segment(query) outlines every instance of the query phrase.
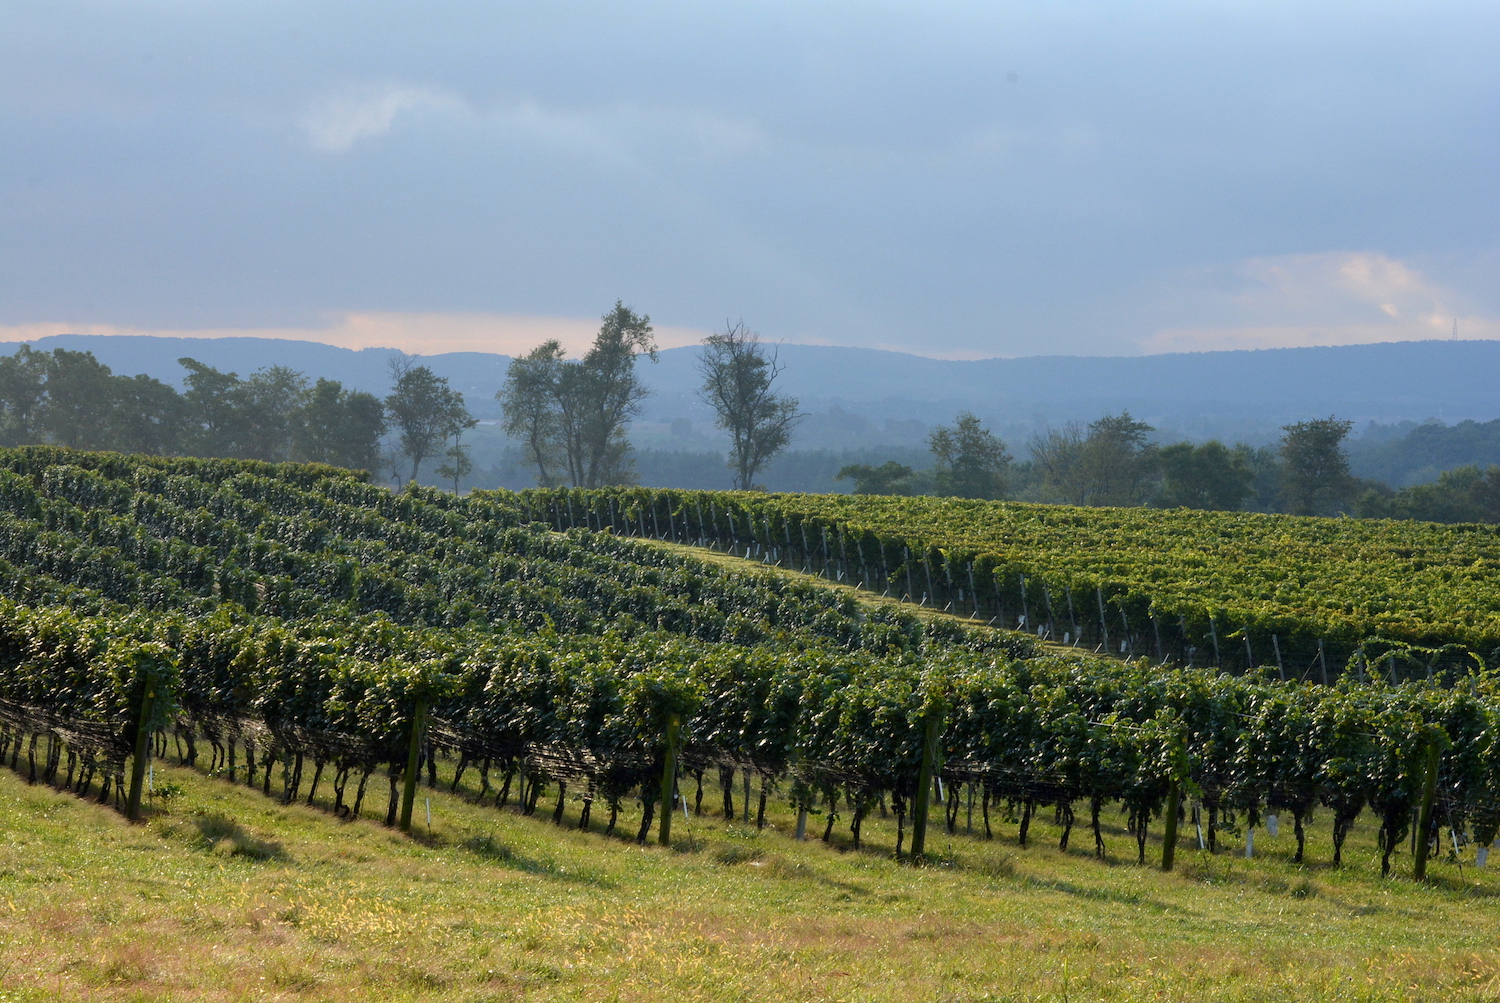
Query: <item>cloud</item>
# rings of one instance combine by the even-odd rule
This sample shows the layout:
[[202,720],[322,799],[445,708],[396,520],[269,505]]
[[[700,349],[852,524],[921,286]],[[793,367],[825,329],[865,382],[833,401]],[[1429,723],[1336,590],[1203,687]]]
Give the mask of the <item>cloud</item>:
[[1312,346],[1440,339],[1452,337],[1456,320],[1460,339],[1500,339],[1500,319],[1476,314],[1460,294],[1429,277],[1406,262],[1373,252],[1331,252],[1256,258],[1243,261],[1226,275],[1207,271],[1181,278],[1176,294],[1194,313],[1219,319],[1217,323],[1162,327],[1140,342],[1143,349],[1152,352]]
[[[476,313],[359,312],[336,315],[324,327],[278,328],[149,329],[107,324],[86,324],[59,322],[0,325],[0,342],[22,342],[60,334],[127,335],[206,338],[251,337],[309,341],[353,349],[394,348],[414,354],[430,355],[451,352],[488,352],[512,355],[528,351],[546,339],[557,338],[574,358],[586,351],[599,327],[598,319]],[[662,349],[697,344],[708,332],[679,327],[655,327],[656,340]]]
[[609,103],[576,106],[545,104],[530,97],[502,98],[477,103],[444,88],[409,84],[369,84],[316,100],[296,120],[310,145],[317,150],[342,154],[364,140],[392,133],[403,121],[423,113],[440,114],[480,132],[503,135],[508,141],[582,155],[592,160],[637,173],[651,173],[650,165],[663,149],[689,151],[700,159],[726,160],[763,152],[772,140],[755,120],[703,113],[688,106]]
[[464,101],[450,92],[426,86],[389,84],[369,87],[325,98],[306,110],[300,120],[301,127],[314,149],[332,152],[346,152],[360,140],[389,133],[402,113],[424,110],[449,112],[465,109]]

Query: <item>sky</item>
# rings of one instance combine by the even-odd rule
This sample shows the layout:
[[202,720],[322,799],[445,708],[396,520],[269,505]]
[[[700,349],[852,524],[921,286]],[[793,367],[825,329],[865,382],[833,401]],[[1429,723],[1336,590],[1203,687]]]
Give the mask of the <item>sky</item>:
[[0,13],[0,341],[65,332],[269,335],[413,351],[521,351],[550,336],[579,351],[617,298],[651,317],[666,348],[740,320],[767,340],[887,348],[938,357],[1105,355],[1452,337],[1500,339],[1500,5],[1489,3],[891,3],[259,2],[8,2]]

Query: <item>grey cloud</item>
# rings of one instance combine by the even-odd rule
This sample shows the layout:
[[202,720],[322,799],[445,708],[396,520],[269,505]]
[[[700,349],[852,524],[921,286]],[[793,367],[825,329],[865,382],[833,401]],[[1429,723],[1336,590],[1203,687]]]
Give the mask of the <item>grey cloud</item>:
[[[8,6],[0,36],[0,323],[72,320],[188,328],[304,323],[328,310],[461,311],[590,317],[621,295],[666,322],[701,328],[738,316],[769,335],[952,353],[1128,352],[1163,327],[1242,324],[1244,308],[1203,275],[1242,276],[1252,262],[1297,255],[1364,254],[1410,264],[1458,301],[1479,302],[1496,275],[1498,70],[1487,41],[1500,35],[1500,12],[1491,5],[1098,4],[848,5],[269,3],[237,6],[188,2],[154,5],[40,3]],[[1335,297],[1308,311],[1343,310]]]

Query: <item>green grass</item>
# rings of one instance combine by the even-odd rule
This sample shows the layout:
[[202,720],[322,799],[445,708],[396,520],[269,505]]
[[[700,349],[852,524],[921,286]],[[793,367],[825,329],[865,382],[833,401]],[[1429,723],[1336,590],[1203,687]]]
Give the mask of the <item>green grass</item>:
[[[1185,850],[1173,875],[1134,864],[1134,841],[1110,815],[1108,863],[1092,859],[1088,830],[1074,828],[1072,852],[1059,853],[1049,811],[1033,826],[1033,847],[1018,848],[1014,823],[998,823],[993,841],[935,830],[928,839],[937,861],[922,870],[893,863],[894,826],[876,816],[866,824],[867,850],[848,850],[846,823],[836,825],[834,845],[790,840],[792,818],[778,801],[766,832],[704,816],[674,825],[679,844],[669,850],[551,824],[551,798],[530,818],[422,787],[434,814],[429,834],[419,800],[417,836],[405,837],[373,821],[340,822],[318,808],[289,805],[188,769],[157,764],[156,783],[181,789],[142,825],[129,825],[113,810],[0,773],[0,1000],[822,1000],[1500,1000],[1500,876],[1439,859],[1425,887],[1402,877],[1381,881],[1369,827],[1355,830],[1346,868],[1330,869],[1326,817],[1315,826],[1308,867],[1292,866],[1290,825],[1274,840],[1257,833],[1257,859],[1245,860],[1234,836],[1217,857]],[[375,777],[366,813],[384,817],[384,785]],[[716,785],[704,795],[705,810],[722,802]],[[633,836],[639,818],[630,811],[620,829]],[[569,803],[564,821],[576,825],[578,805]]]

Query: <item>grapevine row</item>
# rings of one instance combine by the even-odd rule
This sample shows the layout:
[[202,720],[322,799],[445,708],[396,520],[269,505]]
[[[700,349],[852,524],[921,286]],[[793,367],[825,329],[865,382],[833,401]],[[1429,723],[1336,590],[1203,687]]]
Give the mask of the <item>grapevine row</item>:
[[811,523],[766,522],[757,537],[751,509],[667,509],[658,495],[389,494],[332,469],[21,450],[0,452],[0,526],[9,599],[0,603],[0,755],[35,780],[130,800],[125,771],[175,745],[182,756],[288,800],[330,790],[336,814],[358,815],[372,777],[391,784],[389,822],[396,823],[397,788],[447,754],[478,779],[478,796],[535,810],[542,795],[579,799],[611,829],[628,797],[644,804],[639,839],[677,787],[662,777],[745,773],[799,806],[846,819],[856,843],[866,814],[884,798],[917,850],[930,795],[943,789],[941,825],[956,826],[960,790],[976,800],[987,829],[992,809],[1018,816],[1022,841],[1037,810],[1054,807],[1070,824],[1080,803],[1102,853],[1101,812],[1121,804],[1143,855],[1148,826],[1188,800],[1198,805],[1211,843],[1217,828],[1283,812],[1301,835],[1317,807],[1330,810],[1338,853],[1354,817],[1372,810],[1388,856],[1417,822],[1426,777],[1437,785],[1424,825],[1488,844],[1500,826],[1500,700],[1494,675],[1482,669],[1455,680],[1308,686],[1261,671],[1239,675],[1045,652],[1022,635],[942,624],[859,606],[847,593],[723,570],[617,533],[687,537],[716,518],[734,522],[740,544],[770,562]]
[[1452,678],[1500,661],[1500,530],[1493,526],[1447,525],[1213,512],[1080,508],[950,499],[745,493],[613,488],[533,490],[521,494],[526,515],[558,528],[589,526],[731,550],[1062,641],[1106,652],[1242,670],[1264,665],[1281,676],[1328,683],[1348,671],[1361,678]]

